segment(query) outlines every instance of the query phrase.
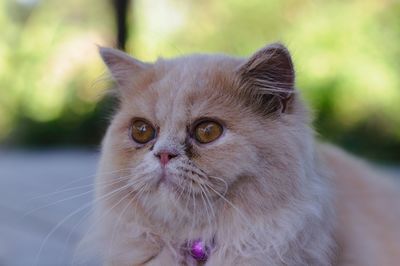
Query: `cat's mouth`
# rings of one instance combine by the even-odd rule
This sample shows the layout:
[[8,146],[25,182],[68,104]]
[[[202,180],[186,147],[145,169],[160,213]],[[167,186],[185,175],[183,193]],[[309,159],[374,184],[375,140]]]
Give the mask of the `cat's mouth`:
[[156,181],[155,186],[157,191],[174,193],[178,198],[199,197],[206,195],[209,199],[216,198],[218,194],[224,195],[228,188],[228,184],[222,178],[214,176],[210,176],[204,171],[190,163],[190,164],[181,165],[183,164],[175,165],[172,164],[167,166],[161,167],[156,175]]
[[166,189],[174,193],[184,194],[186,193],[184,192],[189,193],[189,189],[190,190],[194,191],[191,193],[194,193],[195,189],[189,186],[193,186],[193,181],[189,181],[191,180],[183,174],[185,173],[178,173],[174,171],[172,171],[167,168],[163,168],[159,174],[157,183],[156,185],[158,189]]
[[177,178],[165,168],[164,167],[159,175],[157,183],[157,187],[160,187],[175,188],[180,186],[173,180]]

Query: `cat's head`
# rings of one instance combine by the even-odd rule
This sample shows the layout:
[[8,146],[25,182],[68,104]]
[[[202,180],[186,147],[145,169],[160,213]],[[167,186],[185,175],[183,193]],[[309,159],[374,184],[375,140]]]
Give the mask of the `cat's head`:
[[[117,182],[119,187],[124,187],[121,197],[128,197],[133,205],[142,207],[153,219],[172,220],[178,215],[193,213],[200,207],[204,212],[225,199],[236,204],[246,204],[253,196],[269,202],[271,208],[292,197],[298,192],[302,177],[299,168],[307,156],[307,144],[310,134],[308,127],[309,120],[294,87],[295,76],[291,58],[286,48],[280,44],[272,44],[262,49],[247,59],[218,55],[192,55],[169,60],[160,59],[154,63],[145,63],[137,60],[120,51],[108,48],[100,48],[101,55],[117,85],[120,107],[111,124],[103,144],[102,173],[104,183]],[[104,194],[112,190],[100,189]]]

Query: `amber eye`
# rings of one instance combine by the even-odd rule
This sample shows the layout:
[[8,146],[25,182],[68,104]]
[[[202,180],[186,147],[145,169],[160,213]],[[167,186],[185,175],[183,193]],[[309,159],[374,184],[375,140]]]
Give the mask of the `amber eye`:
[[197,125],[194,130],[194,136],[197,141],[203,144],[212,142],[219,138],[222,134],[223,130],[223,127],[218,123],[214,121],[204,121],[197,124]]
[[138,142],[136,143],[144,144],[150,141],[155,138],[156,133],[154,127],[146,121],[138,119],[133,121],[131,127],[131,135],[134,141]]

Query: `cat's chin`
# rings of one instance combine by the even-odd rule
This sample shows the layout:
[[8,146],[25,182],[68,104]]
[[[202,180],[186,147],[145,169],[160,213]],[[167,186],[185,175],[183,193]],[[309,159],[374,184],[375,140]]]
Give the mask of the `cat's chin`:
[[185,220],[184,217],[188,217],[190,213],[185,203],[186,197],[180,194],[179,190],[176,189],[174,185],[167,181],[161,181],[158,186],[157,189],[146,195],[140,200],[141,205],[146,212],[150,219],[156,223],[158,223],[172,226],[178,224],[177,218],[180,217],[178,220]]
[[[178,183],[180,177],[169,174],[164,174],[159,176],[156,186],[150,192],[139,199],[140,203],[153,220],[165,223],[177,224],[177,217],[183,221],[187,222],[187,219],[191,219],[193,217],[193,213],[196,212],[198,217],[200,212],[204,209],[205,200],[197,190],[193,188],[189,189],[190,188],[183,189],[181,183]],[[193,204],[194,200],[196,204]]]

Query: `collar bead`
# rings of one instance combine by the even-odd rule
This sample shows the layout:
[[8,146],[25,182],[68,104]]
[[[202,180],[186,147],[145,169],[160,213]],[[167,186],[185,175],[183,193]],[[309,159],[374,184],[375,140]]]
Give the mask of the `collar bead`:
[[205,242],[200,239],[198,239],[191,242],[190,243],[190,254],[195,260],[199,262],[203,262],[207,261],[210,252],[210,248],[205,244]]

